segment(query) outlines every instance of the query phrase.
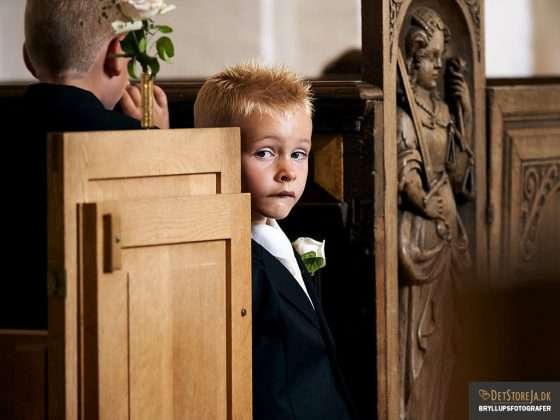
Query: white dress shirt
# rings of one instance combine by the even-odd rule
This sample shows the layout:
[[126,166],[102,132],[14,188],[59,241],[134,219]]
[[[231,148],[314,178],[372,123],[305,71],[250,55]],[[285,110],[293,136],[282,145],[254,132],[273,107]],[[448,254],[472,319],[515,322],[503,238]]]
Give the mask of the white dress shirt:
[[290,241],[278,224],[276,220],[268,218],[266,223],[252,224],[252,238],[260,245],[281,262],[284,266],[292,275],[303,290],[308,298],[313,308],[314,307],[306,287]]

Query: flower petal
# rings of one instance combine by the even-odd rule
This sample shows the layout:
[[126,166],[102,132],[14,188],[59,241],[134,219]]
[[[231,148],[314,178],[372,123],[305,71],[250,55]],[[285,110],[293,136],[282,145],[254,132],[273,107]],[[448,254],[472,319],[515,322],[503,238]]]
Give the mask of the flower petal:
[[161,11],[158,13],[162,15],[167,13],[176,9],[176,6],[174,5],[164,5],[163,9],[159,10]]
[[309,252],[314,252],[317,257],[320,258],[325,259],[325,250],[324,252],[325,245],[325,241],[320,242],[308,237],[302,237],[297,239],[297,240],[293,242],[293,246],[296,251],[300,256]]
[[138,21],[126,22],[118,20],[113,22],[112,23],[112,27],[115,35],[117,35],[128,32],[138,30],[142,28],[142,21]]

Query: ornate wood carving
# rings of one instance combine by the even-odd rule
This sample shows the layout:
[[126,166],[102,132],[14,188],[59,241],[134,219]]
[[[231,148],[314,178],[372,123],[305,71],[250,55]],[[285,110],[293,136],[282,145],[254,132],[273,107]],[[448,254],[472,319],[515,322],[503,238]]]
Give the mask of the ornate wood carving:
[[560,210],[560,205],[557,201],[560,195],[560,85],[544,85],[540,86],[506,86],[494,87],[489,90],[490,118],[490,137],[488,141],[490,154],[489,177],[489,209],[493,216],[489,221],[491,278],[496,286],[511,288],[544,274],[559,263],[552,258],[560,230],[558,216],[551,213]]
[[[475,197],[473,138],[475,123],[471,95],[472,87],[466,73],[468,59],[473,56],[469,50],[448,49],[449,45],[461,44],[467,32],[456,30],[457,16],[443,8],[437,10],[422,3],[419,7],[409,8],[407,22],[398,45],[405,47],[398,54],[397,108],[395,138],[386,137],[386,141],[394,141],[397,146],[397,183],[399,202],[398,239],[399,275],[399,351],[401,418],[406,420],[430,418],[436,420],[449,418],[446,409],[456,362],[457,346],[455,340],[458,329],[457,307],[458,291],[464,288],[471,265],[468,231],[459,210],[462,202]],[[446,55],[446,51],[454,51],[454,56]]]
[[[455,0],[460,4],[462,4],[468,8],[469,16],[472,21],[475,31],[476,39],[477,59],[480,63],[482,55],[481,26],[481,9],[479,0]],[[395,48],[394,43],[400,28],[397,25],[403,4],[409,0],[390,0],[389,19],[389,39],[390,51],[389,58],[390,62],[393,62],[394,52]]]
[[473,24],[474,23],[476,34],[477,54],[477,58],[480,63],[481,59],[482,52],[481,39],[481,17],[479,0],[456,0],[460,3],[464,3],[468,7]]
[[537,234],[542,210],[552,196],[556,193],[560,191],[560,160],[553,162],[540,162],[524,165],[522,178],[523,182],[522,186],[523,198],[521,206],[522,237],[521,244],[521,258],[526,262],[530,262],[539,250]]
[[399,15],[400,10],[402,5],[405,0],[390,0],[390,16],[389,27],[390,49],[390,62],[394,61],[393,60],[394,43],[395,35],[398,33],[397,22]]

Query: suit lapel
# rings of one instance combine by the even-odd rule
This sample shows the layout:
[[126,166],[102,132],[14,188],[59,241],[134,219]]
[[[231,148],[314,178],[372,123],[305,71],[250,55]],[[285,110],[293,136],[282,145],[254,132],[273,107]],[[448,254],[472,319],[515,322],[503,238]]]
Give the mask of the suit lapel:
[[[307,296],[301,287],[293,277],[291,273],[271,254],[267,250],[263,248],[263,261],[272,282],[276,287],[279,293],[293,306],[304,315],[305,318],[315,327],[320,329],[320,325],[316,314]],[[312,296],[313,305],[315,305],[315,301]]]
[[298,264],[302,273],[303,279],[314,306],[316,315],[320,325],[322,331],[326,341],[330,349],[334,351],[334,340],[331,333],[322,309],[321,301],[317,294],[312,278],[302,261],[300,256],[295,252]]
[[343,376],[336,356],[335,343],[322,310],[321,302],[316,292],[311,276],[305,267],[300,257],[296,252],[295,254],[306,286],[314,305],[316,316],[319,322],[321,331],[326,344],[328,353],[331,360],[334,372],[337,379],[348,408],[352,414],[351,418],[356,418],[354,406],[351,395],[349,392]]

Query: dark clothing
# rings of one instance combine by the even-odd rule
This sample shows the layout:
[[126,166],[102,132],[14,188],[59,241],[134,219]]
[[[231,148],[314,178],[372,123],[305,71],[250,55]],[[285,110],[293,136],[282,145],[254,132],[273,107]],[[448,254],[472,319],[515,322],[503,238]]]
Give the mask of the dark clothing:
[[4,293],[0,305],[4,313],[0,319],[0,328],[35,329],[47,329],[47,279],[46,204],[47,200],[46,169],[47,132],[89,131],[135,129],[141,127],[138,121],[117,112],[106,110],[102,104],[92,93],[75,87],[50,84],[37,84],[29,87],[23,99],[22,108],[14,111],[15,117],[7,123],[16,128],[18,136],[2,143],[8,165],[10,178],[4,180],[7,191],[6,198],[10,204],[4,211],[8,215],[4,219],[5,233],[4,240],[8,247],[7,261],[15,270],[18,276],[11,279],[8,285],[9,293]]
[[117,112],[105,109],[103,105],[93,93],[76,87],[51,84],[37,84],[29,87],[24,98],[24,111],[26,118],[34,122],[34,131],[45,134],[51,132],[94,131],[137,129],[141,127],[139,121]]
[[335,346],[309,275],[298,258],[303,278],[315,309],[311,305],[304,291],[285,267],[261,245],[252,240],[253,322],[253,420],[350,420],[350,403],[335,356]]

